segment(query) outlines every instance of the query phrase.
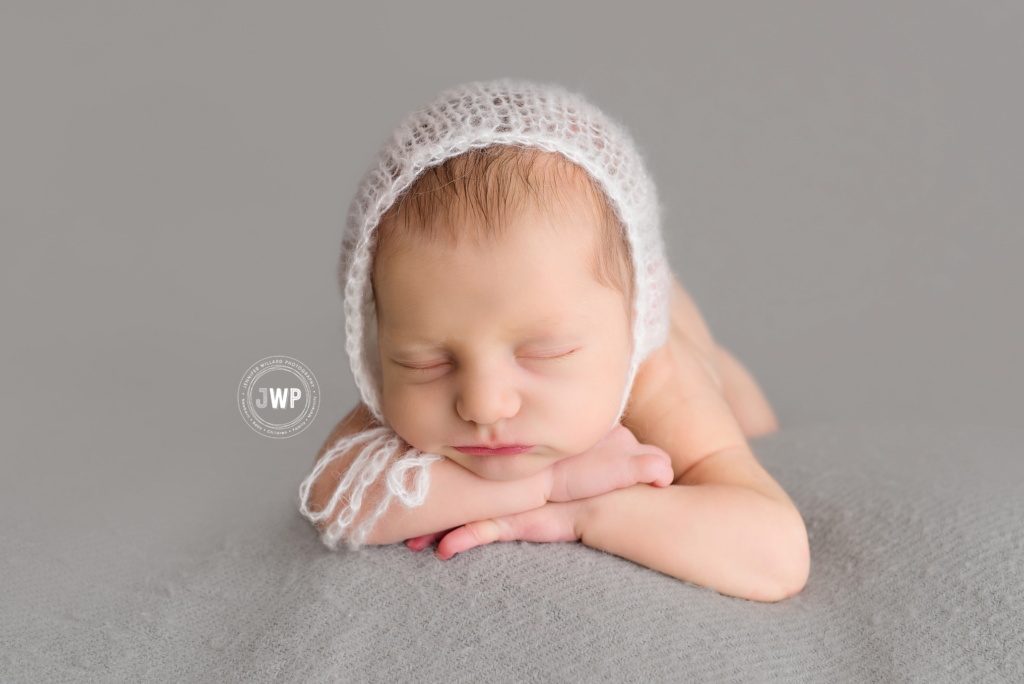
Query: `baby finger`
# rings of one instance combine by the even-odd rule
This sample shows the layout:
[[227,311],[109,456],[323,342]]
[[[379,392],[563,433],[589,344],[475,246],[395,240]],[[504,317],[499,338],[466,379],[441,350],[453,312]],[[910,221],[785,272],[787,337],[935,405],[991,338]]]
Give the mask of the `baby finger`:
[[647,483],[659,487],[666,487],[674,482],[674,474],[670,457],[663,452],[634,455],[630,460],[630,470],[634,477],[636,483]]
[[420,551],[441,539],[447,534],[457,528],[453,528],[439,532],[420,536],[408,539],[406,542],[407,547],[414,551]]
[[448,560],[456,554],[477,546],[485,545],[493,542],[512,539],[503,539],[503,530],[501,525],[493,519],[473,522],[453,530],[442,539],[435,554],[440,560]]

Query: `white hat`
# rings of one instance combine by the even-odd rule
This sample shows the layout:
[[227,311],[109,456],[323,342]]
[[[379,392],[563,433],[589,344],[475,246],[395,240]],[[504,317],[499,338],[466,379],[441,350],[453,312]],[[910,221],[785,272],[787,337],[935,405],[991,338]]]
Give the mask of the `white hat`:
[[[366,486],[382,473],[387,462],[397,456],[387,474],[388,490],[407,506],[422,505],[428,484],[426,466],[442,456],[405,449],[390,427],[381,407],[382,370],[377,343],[376,309],[370,280],[376,229],[382,216],[424,171],[470,149],[505,144],[559,153],[588,173],[604,193],[623,228],[630,250],[635,280],[633,290],[633,351],[626,387],[614,425],[622,417],[637,370],[647,356],[664,343],[668,333],[672,280],[660,228],[661,208],[654,185],[628,132],[585,99],[560,87],[504,79],[464,84],[447,90],[410,114],[397,126],[364,177],[351,203],[342,241],[339,277],[343,292],[346,323],[346,347],[355,381],[365,404],[383,427],[344,439],[318,462],[317,467],[300,488],[300,510],[312,521],[327,519],[347,485],[358,488],[350,496],[349,508],[322,538],[332,548],[357,511]],[[347,472],[328,508],[316,515],[305,506],[309,487],[328,462],[361,443],[366,445]],[[361,526],[350,546],[357,549],[390,500],[388,495],[374,516]],[[413,493],[404,488],[405,471],[414,467],[422,470]]]

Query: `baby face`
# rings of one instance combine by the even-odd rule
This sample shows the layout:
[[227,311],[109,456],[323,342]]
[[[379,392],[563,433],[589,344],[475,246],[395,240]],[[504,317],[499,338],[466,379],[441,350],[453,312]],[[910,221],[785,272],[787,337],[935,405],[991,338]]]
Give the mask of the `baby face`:
[[417,236],[405,237],[376,257],[374,283],[378,312],[378,341],[383,370],[382,409],[396,433],[417,449],[444,455],[487,480],[512,480],[528,477],[559,460],[586,451],[608,433],[618,413],[627,380],[632,348],[631,324],[623,294],[596,281],[587,262],[597,236],[591,212],[575,211],[572,202],[563,207],[556,202],[551,208],[528,207],[511,219],[501,237],[475,239],[473,229],[454,246],[431,243]]

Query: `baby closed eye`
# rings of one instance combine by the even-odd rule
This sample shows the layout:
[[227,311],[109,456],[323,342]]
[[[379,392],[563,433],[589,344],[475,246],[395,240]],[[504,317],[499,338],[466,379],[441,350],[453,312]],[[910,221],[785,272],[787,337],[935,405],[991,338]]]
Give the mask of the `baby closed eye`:
[[[435,371],[453,365],[450,361],[427,362],[425,365],[416,365],[395,361],[396,364],[402,367],[415,372],[424,372]],[[519,356],[518,359],[523,360],[552,361],[566,358],[576,353],[580,348],[576,348],[564,353],[549,355],[541,355]]]
[[579,349],[578,348],[564,353],[551,355],[538,355],[522,356],[518,358],[526,360],[557,360],[566,358],[576,353]]
[[443,362],[425,366],[412,366],[407,364],[403,364],[399,363],[399,365],[410,370],[417,371],[430,371],[445,367],[445,366],[452,365],[448,362]]

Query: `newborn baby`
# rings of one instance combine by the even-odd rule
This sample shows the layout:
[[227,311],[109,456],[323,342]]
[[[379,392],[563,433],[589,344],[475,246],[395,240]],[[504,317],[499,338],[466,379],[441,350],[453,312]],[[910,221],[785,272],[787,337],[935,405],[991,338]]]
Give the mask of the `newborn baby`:
[[[476,145],[427,166],[382,210],[364,248],[376,336],[354,335],[364,347],[348,347],[358,382],[365,363],[376,381],[360,388],[366,400],[334,428],[300,492],[303,513],[323,531],[347,515],[343,528],[353,530],[377,509],[367,540],[371,545],[406,541],[416,551],[436,541],[440,559],[494,541],[579,541],[725,594],[763,601],[778,601],[802,590],[810,567],[806,529],[792,501],[755,459],[744,438],[776,429],[774,414],[754,381],[736,360],[715,344],[697,309],[674,277],[664,288],[663,312],[650,298],[657,285],[637,277],[639,237],[631,244],[606,190],[576,162],[525,135],[526,140]],[[517,91],[535,86],[499,82],[467,86],[510,95],[504,103],[515,105]],[[404,506],[386,506],[388,492],[408,493],[410,466],[423,470],[414,495],[403,496]],[[568,137],[585,129],[578,118],[569,116]],[[600,150],[609,132],[590,122]],[[356,458],[375,460],[355,477]],[[666,317],[667,334],[657,335],[659,314]],[[563,92],[539,90],[550,99]]]

